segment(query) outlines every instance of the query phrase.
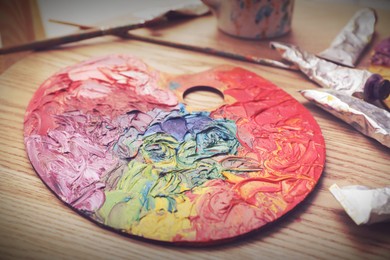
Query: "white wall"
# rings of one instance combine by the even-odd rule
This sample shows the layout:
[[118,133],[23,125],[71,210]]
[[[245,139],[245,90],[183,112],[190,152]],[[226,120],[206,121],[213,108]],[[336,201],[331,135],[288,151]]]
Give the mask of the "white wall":
[[97,24],[103,21],[107,21],[115,18],[133,14],[139,14],[142,16],[149,10],[155,10],[156,8],[160,8],[172,6],[189,2],[200,1],[198,0],[67,0],[63,1],[59,0],[38,0],[38,3],[45,31],[47,37],[52,37],[74,32],[75,28],[70,26],[57,24],[48,21],[49,19],[53,19],[65,21],[69,21],[80,24],[91,25]]
[[[40,10],[43,23],[47,37],[52,37],[74,32],[76,28],[69,26],[56,24],[48,21],[50,18],[65,21],[70,21],[81,24],[92,25],[126,15],[145,13],[146,11],[158,8],[170,6],[180,3],[199,1],[201,0],[61,0],[38,0]],[[295,0],[298,1],[328,2],[342,2],[352,3],[358,5],[382,9],[390,9],[390,0]]]

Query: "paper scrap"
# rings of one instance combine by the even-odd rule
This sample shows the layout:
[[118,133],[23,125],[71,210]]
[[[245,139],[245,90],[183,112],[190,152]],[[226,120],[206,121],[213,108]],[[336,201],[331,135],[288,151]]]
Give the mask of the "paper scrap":
[[332,194],[345,210],[357,225],[366,224],[370,224],[379,222],[390,221],[390,187],[371,189],[365,186],[355,185],[347,186],[340,188],[337,184],[333,184],[329,189]]

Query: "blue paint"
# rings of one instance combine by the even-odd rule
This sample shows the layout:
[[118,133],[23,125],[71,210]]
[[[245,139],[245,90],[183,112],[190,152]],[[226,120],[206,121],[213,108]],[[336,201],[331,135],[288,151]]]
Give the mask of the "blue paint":
[[245,4],[244,1],[240,1],[239,4],[240,8],[243,9],[245,8]]
[[151,189],[153,185],[153,183],[152,181],[148,181],[145,185],[143,189],[140,192],[141,195],[143,195],[139,197],[140,202],[143,207],[148,210],[152,209],[155,207],[154,202],[155,201],[151,200],[149,194]]
[[168,202],[168,211],[172,213],[172,212],[176,212],[177,210],[176,204],[176,200],[174,198],[170,197],[166,197]]
[[123,202],[128,202],[133,198],[130,196],[126,196],[128,197],[123,198]]
[[179,117],[175,117],[177,118],[171,118],[160,124],[163,131],[168,133],[174,137],[175,139],[180,141],[184,140],[184,136],[188,130],[187,128],[187,124],[185,118]]
[[255,22],[256,24],[260,23],[263,19],[269,17],[272,13],[274,10],[272,6],[271,5],[267,5],[260,8],[260,9],[257,13],[255,18]]
[[180,84],[177,82],[171,81],[169,84],[169,89],[174,90],[178,89],[179,87],[180,89]]
[[282,34],[284,32],[285,28],[289,23],[289,20],[290,18],[287,12],[286,12],[283,16],[281,21],[279,25],[277,34]]
[[148,195],[153,183],[150,181],[148,181],[145,185],[142,191],[141,192],[143,198],[146,199]]

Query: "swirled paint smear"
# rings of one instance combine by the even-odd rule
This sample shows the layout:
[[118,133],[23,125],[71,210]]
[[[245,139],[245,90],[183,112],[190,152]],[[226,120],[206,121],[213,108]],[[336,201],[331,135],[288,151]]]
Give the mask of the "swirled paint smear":
[[[62,70],[45,81],[35,94],[28,107],[25,118],[25,142],[28,155],[39,176],[58,197],[77,211],[102,224],[124,233],[159,241],[208,243],[238,236],[259,228],[285,214],[303,200],[314,187],[322,172],[325,156],[324,142],[318,125],[306,109],[282,90],[255,74],[239,68],[223,67],[192,75],[172,76],[154,70],[136,58],[120,54],[93,59]],[[183,103],[183,93],[191,87],[200,85],[216,87],[225,96],[226,104],[212,111],[193,111]],[[175,88],[170,87],[174,81]]]
[[[219,162],[224,156],[236,154],[239,143],[236,137],[236,126],[233,121],[220,119],[214,120],[205,113],[189,113],[173,111],[173,113],[165,115],[164,119],[147,127],[147,131],[132,139],[140,138],[138,153],[129,163],[121,176],[110,176],[107,182],[111,188],[106,190],[106,202],[98,212],[99,216],[107,225],[126,230],[137,229],[139,235],[148,236],[148,222],[139,222],[152,212],[156,214],[176,214],[182,203],[188,200],[186,193],[214,179],[224,179],[223,170]],[[191,204],[188,204],[187,214],[183,216],[183,212],[177,213],[182,217],[174,216],[180,222],[184,216],[188,222],[191,211]],[[126,143],[134,143],[130,141]]]

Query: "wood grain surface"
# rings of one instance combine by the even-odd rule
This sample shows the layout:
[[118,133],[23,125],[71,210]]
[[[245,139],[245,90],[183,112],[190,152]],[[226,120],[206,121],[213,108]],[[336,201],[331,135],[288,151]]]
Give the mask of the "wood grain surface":
[[[5,47],[30,42],[39,39],[44,38],[44,31],[37,2],[36,0],[20,0],[16,1],[10,0],[0,0],[0,46]],[[0,58],[0,74],[7,68],[27,55],[27,52],[21,52],[12,54]]]
[[[297,91],[319,87],[297,72],[241,62],[132,40],[125,40],[111,36],[84,41],[40,52],[33,52],[12,66],[1,75],[0,84],[0,259],[26,258],[41,259],[271,259],[390,259],[390,226],[388,222],[367,226],[356,226],[327,189],[335,182],[340,186],[360,184],[374,188],[390,186],[390,150],[377,142],[355,131],[352,127],[309,103]],[[312,193],[293,211],[269,226],[236,241],[217,246],[195,248],[156,244],[121,235],[101,227],[82,217],[59,200],[43,183],[33,169],[27,157],[23,141],[23,119],[26,108],[33,94],[44,80],[62,68],[92,57],[114,53],[132,54],[142,58],[148,64],[162,71],[177,74],[199,72],[218,65],[229,64],[243,67],[260,75],[273,82],[302,103],[313,115],[322,129],[326,144],[326,166],[320,181]],[[302,0],[296,1],[292,33],[276,40],[296,44],[310,52],[316,53],[326,48],[339,31],[360,7],[350,5],[313,3]],[[242,40],[228,36],[217,30],[214,17],[208,16],[187,20],[182,20],[150,30],[142,28],[134,33],[229,51],[272,58],[279,58],[268,46],[268,41],[254,41]],[[378,20],[373,44],[390,35],[390,11],[377,10]],[[362,68],[368,67],[371,44],[358,65]]]

